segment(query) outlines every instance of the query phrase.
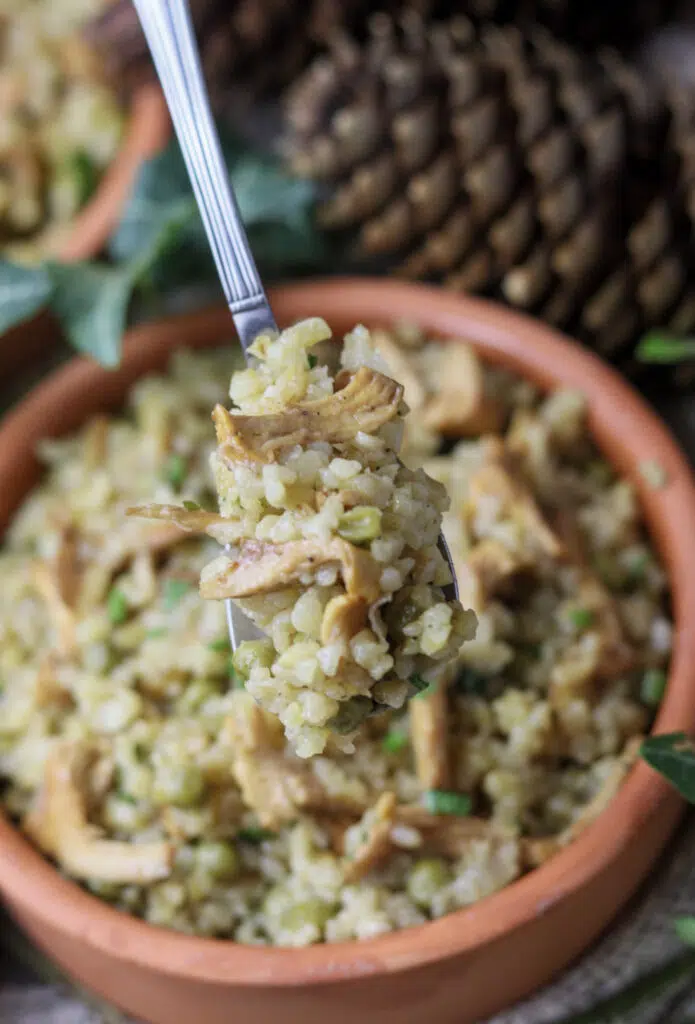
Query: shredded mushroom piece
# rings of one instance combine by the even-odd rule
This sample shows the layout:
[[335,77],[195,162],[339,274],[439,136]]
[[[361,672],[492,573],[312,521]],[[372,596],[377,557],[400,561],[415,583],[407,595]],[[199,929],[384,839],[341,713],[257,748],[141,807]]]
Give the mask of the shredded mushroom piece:
[[305,446],[315,441],[338,443],[351,440],[361,431],[373,433],[396,416],[403,394],[403,388],[390,378],[372,369],[361,367],[344,388],[325,398],[299,404],[280,413],[251,416],[231,413],[219,404],[213,413],[221,460],[232,465],[239,462],[272,462],[278,450],[296,445]]
[[482,363],[471,346],[455,341],[442,346],[441,365],[438,375],[441,390],[428,401],[423,412],[423,423],[427,428],[445,436],[458,437],[498,432],[503,427],[505,416],[505,406],[486,393],[484,370]]
[[258,706],[249,694],[241,691],[232,694],[233,712],[225,721],[224,735],[233,748],[232,771],[246,805],[253,809],[264,827],[275,828],[296,818],[299,811],[308,810],[318,813],[333,813],[360,812],[362,808],[351,799],[342,799],[328,793],[314,773],[310,763],[291,757],[284,749],[282,726],[278,720]]
[[356,833],[358,842],[354,850],[348,853],[344,868],[344,879],[349,885],[359,881],[382,863],[388,856],[392,848],[391,831],[395,823],[396,797],[393,792],[385,792],[379,798],[374,806],[366,811],[362,819],[346,833],[345,840],[349,842],[350,836]]
[[430,692],[422,694],[409,702],[410,731],[417,776],[423,790],[436,789],[448,789],[450,785],[450,770],[448,744],[448,694],[443,677]]
[[46,762],[43,783],[33,808],[24,819],[23,825],[27,833],[43,852],[55,858],[61,867],[77,878],[92,879],[119,884],[141,884],[165,878],[171,873],[174,851],[171,845],[163,841],[138,844],[100,838],[98,829],[87,822],[87,799],[79,785],[84,776],[86,750],[79,743],[64,743],[53,749]]
[[201,574],[201,595],[207,599],[241,598],[275,591],[288,586],[302,575],[328,563],[340,563],[347,594],[357,596],[369,603],[376,601],[380,595],[379,582],[382,569],[370,554],[335,536],[327,544],[315,539],[293,541],[280,545],[255,541],[244,541],[235,557],[223,556],[212,563]]

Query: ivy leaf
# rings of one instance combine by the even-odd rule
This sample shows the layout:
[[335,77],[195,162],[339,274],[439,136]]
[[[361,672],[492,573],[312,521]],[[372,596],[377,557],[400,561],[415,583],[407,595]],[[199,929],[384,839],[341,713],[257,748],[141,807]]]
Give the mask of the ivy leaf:
[[134,285],[134,275],[132,266],[116,267],[92,263],[65,265],[52,263],[49,269],[54,288],[51,306],[63,329],[68,340],[78,351],[90,355],[106,367],[113,368],[119,364],[128,308]]
[[645,335],[638,343],[635,350],[635,356],[640,362],[654,364],[663,364],[667,365],[679,363],[695,357],[695,338],[691,338],[674,335],[658,331],[654,331]]
[[684,732],[647,737],[641,747],[641,755],[649,765],[665,777],[689,803],[695,803],[695,744]]
[[46,305],[51,296],[53,288],[51,278],[45,266],[30,267],[17,264],[7,260],[0,260],[0,333],[30,318]]

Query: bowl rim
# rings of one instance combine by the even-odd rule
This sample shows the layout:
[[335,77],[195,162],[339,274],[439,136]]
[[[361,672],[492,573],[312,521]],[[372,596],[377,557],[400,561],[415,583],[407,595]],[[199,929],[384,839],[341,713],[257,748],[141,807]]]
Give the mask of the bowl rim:
[[[146,923],[106,904],[57,872],[0,813],[0,891],[48,928],[80,940],[110,956],[169,975],[203,982],[241,986],[294,987],[403,971],[477,949],[524,925],[597,877],[632,844],[639,829],[666,802],[678,802],[673,789],[643,762],[637,763],[609,807],[579,837],[543,865],[476,904],[428,923],[373,938],[294,949],[246,946],[227,940],[188,936]],[[695,521],[695,486],[686,457],[653,411],[615,371],[553,329],[486,300],[448,293],[429,286],[369,278],[333,278],[287,285],[271,291],[271,301],[281,323],[316,313],[341,324],[353,324],[357,316],[372,327],[388,323],[408,312],[432,335],[466,339],[483,352],[484,360],[501,363],[545,387],[561,384],[583,390],[589,400],[591,432],[613,463],[636,484],[652,538],[669,572],[676,629],[667,690],[652,732],[695,729],[695,690],[689,678],[695,661],[695,628],[681,628],[695,605],[695,532],[686,528]],[[100,389],[105,405],[113,402],[148,363],[147,345],[162,357],[193,335],[234,335],[227,309],[220,307],[143,325],[127,333],[122,370],[109,372],[83,358],[74,358],[35,388],[0,424],[0,481],[27,452],[14,456],[10,452],[47,401],[74,401],[83,388]],[[656,492],[642,477],[637,466],[645,460],[656,460],[666,472],[666,484]]]
[[123,136],[114,156],[101,177],[93,195],[67,226],[65,234],[57,246],[57,257],[61,262],[72,263],[91,258],[101,251],[118,221],[142,164],[162,150],[171,136],[171,125],[165,99],[159,86],[153,83],[146,83],[136,88],[126,106],[126,120]]

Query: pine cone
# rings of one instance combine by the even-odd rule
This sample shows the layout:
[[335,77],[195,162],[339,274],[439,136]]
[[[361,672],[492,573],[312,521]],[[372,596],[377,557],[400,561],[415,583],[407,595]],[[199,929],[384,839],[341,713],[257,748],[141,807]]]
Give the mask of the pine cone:
[[636,337],[652,324],[694,327],[691,228],[695,207],[695,149],[688,105],[678,112],[618,56],[607,52],[597,59],[581,54],[538,29],[523,33],[514,28],[475,27],[464,18],[428,25],[412,12],[397,23],[385,15],[373,18],[365,45],[343,36],[327,55],[316,61],[288,94],[286,156],[294,172],[322,182],[328,194],[318,213],[326,229],[356,235],[355,260],[362,265],[389,266],[404,277],[440,280],[452,289],[494,295],[574,333],[611,357],[626,361]]

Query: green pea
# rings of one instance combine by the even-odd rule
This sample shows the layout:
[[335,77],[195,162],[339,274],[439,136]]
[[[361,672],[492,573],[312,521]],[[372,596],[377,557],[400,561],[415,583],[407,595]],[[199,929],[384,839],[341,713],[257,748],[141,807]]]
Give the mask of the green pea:
[[107,611],[110,622],[114,625],[119,625],[125,622],[128,616],[128,606],[126,598],[123,592],[118,587],[113,587],[109,593],[107,600]]
[[205,784],[202,772],[198,766],[190,764],[186,765],[168,764],[157,772],[153,789],[153,800],[161,806],[172,805],[182,807],[192,807],[201,801],[205,788]]
[[322,931],[329,919],[333,916],[334,906],[317,898],[313,898],[297,903],[283,911],[280,916],[280,927],[287,931],[298,931],[309,925]]
[[239,860],[236,849],[233,843],[220,841],[201,842],[196,851],[196,860],[199,870],[219,880],[230,880],[237,875],[239,868]]
[[410,871],[407,879],[406,886],[409,895],[415,904],[422,907],[428,907],[438,891],[451,881],[451,871],[445,860],[438,858],[425,858],[416,862]]
[[254,666],[259,665],[264,668],[271,668],[276,654],[271,640],[259,640],[257,641],[244,641],[239,645],[232,658],[233,667],[244,679],[248,679]]
[[375,539],[381,535],[382,512],[379,508],[372,506],[356,506],[339,517],[337,532],[342,538],[354,544],[363,544]]

